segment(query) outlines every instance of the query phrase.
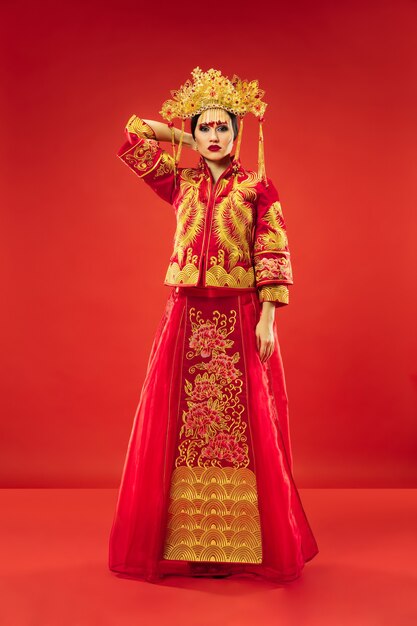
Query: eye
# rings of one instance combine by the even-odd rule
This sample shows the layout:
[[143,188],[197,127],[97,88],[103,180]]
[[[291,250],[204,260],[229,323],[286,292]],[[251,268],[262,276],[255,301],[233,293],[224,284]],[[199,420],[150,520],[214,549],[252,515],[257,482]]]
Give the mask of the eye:
[[218,129],[219,130],[222,132],[225,132],[229,130],[228,126],[226,125],[221,125],[223,126],[219,126]]
[[200,125],[199,129],[201,130],[199,131],[205,132],[210,129],[209,128],[207,125],[202,125],[204,124]]

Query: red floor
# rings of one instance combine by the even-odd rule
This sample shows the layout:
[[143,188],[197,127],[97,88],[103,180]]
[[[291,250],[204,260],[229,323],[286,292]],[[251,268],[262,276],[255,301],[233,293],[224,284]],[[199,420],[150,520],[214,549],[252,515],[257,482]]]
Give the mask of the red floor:
[[244,626],[249,625],[328,626],[415,626],[417,622],[417,579],[416,556],[417,503],[416,490],[326,489],[300,489],[300,495],[320,548],[320,553],[304,567],[302,577],[286,586],[244,579],[190,579],[170,577],[159,585],[118,578],[107,570],[107,541],[117,494],[117,490],[95,489],[20,489],[16,490],[0,490],[1,548],[2,572],[1,576],[0,623],[9,626],[149,626]]

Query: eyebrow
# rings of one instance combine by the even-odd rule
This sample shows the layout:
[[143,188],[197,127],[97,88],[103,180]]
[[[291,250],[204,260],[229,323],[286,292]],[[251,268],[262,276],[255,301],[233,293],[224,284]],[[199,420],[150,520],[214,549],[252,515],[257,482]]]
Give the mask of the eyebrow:
[[221,122],[223,121],[219,121],[215,122],[213,121],[211,122],[200,122],[200,126],[204,125],[213,126],[216,124],[219,125],[227,125],[227,121]]

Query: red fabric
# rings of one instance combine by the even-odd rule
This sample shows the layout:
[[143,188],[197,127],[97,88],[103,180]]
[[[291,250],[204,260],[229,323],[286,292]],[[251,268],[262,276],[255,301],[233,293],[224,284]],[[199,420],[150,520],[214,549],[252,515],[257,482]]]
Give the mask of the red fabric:
[[[228,289],[226,295],[212,297],[212,290],[184,288],[172,290],[153,343],[146,375],[129,442],[109,545],[109,568],[115,572],[153,582],[167,574],[190,575],[197,572],[202,576],[217,573],[232,575],[251,574],[282,583],[298,577],[305,563],[317,554],[318,547],[304,512],[292,474],[292,460],[288,419],[288,408],[284,374],[276,327],[275,332],[275,352],[264,365],[260,361],[256,347],[255,330],[261,307],[255,290],[242,292]],[[170,479],[178,449],[182,395],[184,386],[183,360],[190,343],[188,313],[193,306],[208,320],[216,309],[222,312],[237,311],[236,346],[243,352],[237,364],[245,379],[245,407],[250,424],[249,446],[256,470],[256,475],[262,542],[262,563],[209,562],[162,559],[166,526]]]

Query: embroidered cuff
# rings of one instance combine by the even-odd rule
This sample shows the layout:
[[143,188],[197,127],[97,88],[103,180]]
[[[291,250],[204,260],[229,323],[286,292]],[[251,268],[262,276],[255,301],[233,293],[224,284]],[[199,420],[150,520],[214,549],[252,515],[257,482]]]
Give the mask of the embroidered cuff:
[[258,288],[258,293],[260,302],[269,301],[274,302],[276,306],[280,306],[284,305],[289,304],[289,290],[287,286],[283,285],[266,285]]
[[267,255],[254,255],[254,263],[256,282],[258,286],[275,282],[292,284],[293,282],[292,270],[289,252],[285,253],[279,253]]
[[143,177],[153,171],[159,164],[164,154],[157,141],[154,140],[137,137],[135,142],[131,145],[128,143],[124,144],[118,153],[118,155],[139,177]]
[[126,125],[125,129],[128,133],[132,133],[142,138],[151,139],[156,140],[156,135],[152,127],[143,120],[135,115],[132,115],[128,121]]

